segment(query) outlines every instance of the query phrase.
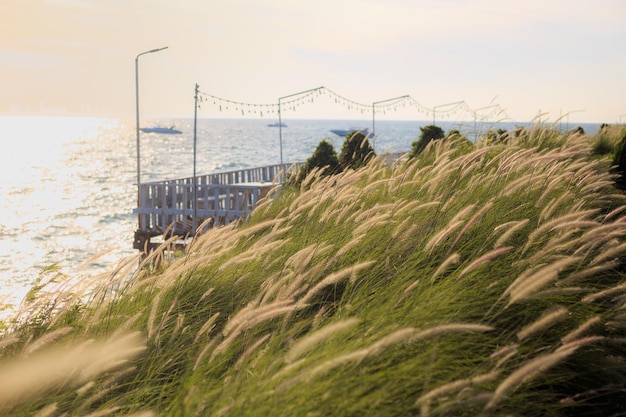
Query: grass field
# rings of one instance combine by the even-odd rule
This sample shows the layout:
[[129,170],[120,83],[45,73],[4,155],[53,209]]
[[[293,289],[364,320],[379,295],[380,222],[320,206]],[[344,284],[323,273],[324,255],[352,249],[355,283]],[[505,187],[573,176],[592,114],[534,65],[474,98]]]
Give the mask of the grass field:
[[46,272],[0,340],[0,414],[50,416],[408,416],[597,416],[626,415],[626,283],[624,279],[626,244],[626,197],[614,184],[610,152],[599,156],[595,149],[615,149],[625,130],[615,129],[593,138],[577,133],[562,133],[540,125],[505,141],[481,141],[473,147],[457,147],[453,141],[434,141],[415,159],[402,158],[391,164],[379,156],[362,168],[327,177],[315,170],[299,187],[285,186],[260,204],[250,218],[237,225],[211,229],[181,254],[171,257],[166,250],[153,253],[129,279],[137,260],[128,260],[111,273],[81,287],[63,285],[63,278],[53,269]]

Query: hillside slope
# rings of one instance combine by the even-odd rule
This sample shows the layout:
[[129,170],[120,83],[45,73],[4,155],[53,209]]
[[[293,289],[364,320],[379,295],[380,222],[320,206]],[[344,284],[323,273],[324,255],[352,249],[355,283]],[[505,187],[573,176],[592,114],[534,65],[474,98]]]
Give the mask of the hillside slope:
[[[88,303],[76,303],[81,291],[60,292],[30,307],[11,333],[0,340],[0,354],[11,359],[0,367],[0,411],[8,415],[54,415],[295,416],[618,415],[625,415],[626,284],[624,280],[626,208],[624,195],[616,191],[605,159],[592,158],[586,135],[564,135],[539,127],[505,143],[460,150],[444,140],[431,143],[419,157],[388,165],[378,158],[363,168],[334,176],[310,175],[299,189],[285,187],[258,206],[251,218],[237,226],[211,229],[174,261],[155,253],[129,283],[121,283],[124,273],[115,274]],[[23,391],[13,378],[30,363],[39,363],[37,380],[46,379],[48,363],[57,376],[44,385],[25,380]],[[67,306],[58,314],[50,313],[52,306]]]

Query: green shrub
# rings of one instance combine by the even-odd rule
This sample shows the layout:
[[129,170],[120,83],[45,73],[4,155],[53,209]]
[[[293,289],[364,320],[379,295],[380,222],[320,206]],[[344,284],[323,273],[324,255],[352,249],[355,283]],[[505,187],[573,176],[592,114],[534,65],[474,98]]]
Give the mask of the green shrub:
[[418,156],[426,147],[431,141],[439,139],[443,139],[445,137],[445,133],[441,127],[434,125],[427,125],[429,126],[420,127],[421,132],[420,136],[418,140],[412,143],[412,150],[409,155],[410,159],[411,158]]
[[352,168],[355,169],[359,168],[365,165],[369,160],[375,156],[374,150],[369,141],[369,137],[360,132],[355,132],[347,136],[342,146],[339,158],[339,162],[342,169]]
[[301,183],[304,178],[312,171],[316,168],[324,168],[324,171],[322,175],[332,175],[341,172],[341,169],[336,152],[331,142],[325,139],[318,144],[318,145],[314,152],[301,168],[293,179],[293,182],[297,184]]

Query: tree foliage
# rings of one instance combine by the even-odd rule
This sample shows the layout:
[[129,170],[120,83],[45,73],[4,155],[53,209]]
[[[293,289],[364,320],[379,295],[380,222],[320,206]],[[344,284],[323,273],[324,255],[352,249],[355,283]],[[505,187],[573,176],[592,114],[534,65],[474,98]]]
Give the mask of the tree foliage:
[[445,138],[445,132],[441,127],[434,125],[428,125],[420,128],[421,132],[418,140],[412,143],[412,150],[408,156],[412,158],[418,156],[426,147],[431,141]]
[[324,169],[323,175],[332,175],[341,172],[341,169],[336,152],[331,142],[324,138],[318,145],[314,152],[300,169],[294,179],[294,182],[299,184],[306,176],[316,168]]
[[374,150],[369,141],[369,137],[360,132],[353,132],[347,136],[342,146],[339,158],[339,162],[342,169],[352,168],[355,169],[359,168],[365,165],[369,160],[375,156]]

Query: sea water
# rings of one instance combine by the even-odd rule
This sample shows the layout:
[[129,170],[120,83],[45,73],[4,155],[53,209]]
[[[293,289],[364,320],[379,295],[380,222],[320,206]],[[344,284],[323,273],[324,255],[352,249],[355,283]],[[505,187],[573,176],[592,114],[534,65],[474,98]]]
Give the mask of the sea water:
[[[96,118],[50,117],[0,117],[0,141],[3,150],[0,171],[0,312],[2,304],[17,306],[43,270],[54,265],[69,277],[78,279],[111,270],[120,262],[136,253],[131,246],[137,221],[133,213],[137,200],[137,135],[134,121]],[[339,154],[344,139],[331,133],[331,129],[373,128],[372,121],[318,120],[287,120],[282,128],[267,126],[276,121],[265,119],[199,119],[196,123],[191,119],[163,119],[146,121],[144,125],[176,126],[183,134],[175,135],[141,133],[139,144],[140,156],[139,173],[141,182],[193,176],[194,168],[198,175],[274,164],[306,161],[322,139],[329,139]],[[377,153],[410,151],[412,142],[419,137],[421,127],[432,123],[426,121],[376,121],[374,148]],[[493,126],[471,123],[437,122],[445,131],[455,127],[470,137]],[[586,125],[585,130],[598,128],[594,125]]]

